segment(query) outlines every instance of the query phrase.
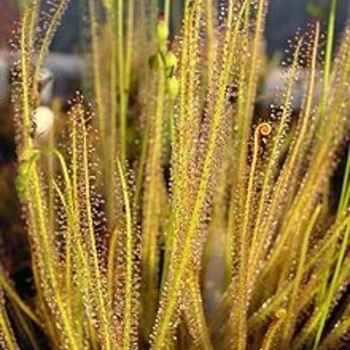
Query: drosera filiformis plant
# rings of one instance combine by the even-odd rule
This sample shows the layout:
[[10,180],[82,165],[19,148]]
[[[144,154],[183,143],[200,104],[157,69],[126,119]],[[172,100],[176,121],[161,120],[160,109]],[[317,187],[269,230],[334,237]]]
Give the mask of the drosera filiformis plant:
[[[330,205],[331,177],[349,138],[350,48],[350,28],[346,29],[332,62],[334,12],[330,14],[328,33],[323,37],[319,21],[312,24],[309,32],[296,38],[280,106],[274,106],[266,118],[260,120],[254,109],[265,64],[263,34],[268,1],[262,0],[229,0],[214,6],[211,1],[193,0],[186,2],[181,30],[175,39],[169,36],[170,0],[160,10],[155,1],[108,1],[88,0],[87,9],[90,36],[88,62],[91,66],[91,89],[78,94],[71,102],[64,131],[47,145],[37,144],[31,129],[34,113],[40,106],[35,89],[51,38],[69,1],[53,1],[50,13],[40,14],[39,1],[33,0],[25,10],[14,44],[20,55],[15,65],[17,75],[13,93],[18,155],[27,159],[19,165],[17,181],[29,237],[36,295],[31,306],[20,299],[3,269],[0,278],[0,344],[5,349],[41,349],[35,328],[39,328],[52,349],[80,350],[85,349],[153,349],[238,349],[341,349],[349,327],[350,311],[346,298],[349,281],[349,237],[350,161],[348,156],[341,193],[335,205]],[[292,101],[299,67],[304,67],[307,88],[298,117],[293,119]],[[212,275],[215,263],[220,270],[220,277]],[[326,41],[325,60],[320,56]],[[24,341],[18,341],[18,328]],[[106,15],[100,16],[101,6]]]

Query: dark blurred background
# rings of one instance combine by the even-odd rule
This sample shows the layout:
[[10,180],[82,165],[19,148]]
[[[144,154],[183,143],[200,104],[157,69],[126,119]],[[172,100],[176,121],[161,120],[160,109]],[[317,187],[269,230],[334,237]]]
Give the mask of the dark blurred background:
[[[267,44],[267,52],[270,57],[277,51],[283,51],[287,46],[288,39],[293,38],[297,30],[305,30],[308,23],[316,17],[326,19],[331,0],[270,0],[265,33]],[[66,53],[80,52],[85,24],[86,0],[71,0],[62,21],[62,23],[52,43],[51,50]],[[18,13],[27,0],[0,0],[0,45],[5,46],[11,35],[13,28],[13,23],[18,17]],[[350,14],[350,0],[338,0],[338,5],[336,27],[336,34],[340,34]],[[173,14],[172,27],[173,33],[178,30],[181,20],[181,16],[184,0],[172,0],[172,8]],[[47,8],[47,1],[43,0],[43,8]],[[160,6],[162,6],[162,0],[160,0]]]
[[[270,0],[265,34],[267,42],[267,49],[269,56],[278,51],[282,51],[286,47],[287,40],[293,37],[297,29],[305,29],[308,23],[316,17],[320,17],[326,19],[331,0]],[[71,0],[63,19],[62,24],[57,33],[51,46],[52,50],[67,53],[77,52],[81,46],[81,36],[84,26],[86,6],[86,0]],[[13,27],[13,21],[17,19],[19,10],[27,0],[0,0],[0,42],[3,46],[7,42],[11,34]],[[338,35],[342,30],[350,13],[350,0],[338,0],[338,4],[336,29]],[[175,33],[179,27],[184,0],[172,0],[173,14],[172,28]],[[47,7],[47,1],[43,0],[43,8]],[[160,6],[162,6],[162,1],[160,0]]]

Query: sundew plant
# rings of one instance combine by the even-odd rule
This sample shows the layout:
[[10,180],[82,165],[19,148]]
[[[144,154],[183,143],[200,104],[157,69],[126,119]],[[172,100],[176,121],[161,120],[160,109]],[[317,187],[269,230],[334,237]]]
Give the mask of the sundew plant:
[[[266,116],[257,112],[261,79],[266,69],[263,34],[268,0],[229,0],[218,4],[209,0],[189,0],[185,2],[182,25],[177,37],[171,38],[168,31],[172,4],[169,0],[160,9],[156,0],[85,0],[88,30],[86,87],[69,103],[69,111],[65,117],[53,110],[61,125],[42,142],[38,120],[40,77],[49,45],[70,0],[52,0],[46,13],[39,12],[40,0],[32,0],[24,9],[23,16],[14,39],[13,96],[17,137],[18,171],[16,182],[29,237],[35,294],[30,302],[21,299],[3,267],[0,276],[0,345],[2,349],[128,350],[133,349],[172,350],[209,349],[291,349],[330,350],[341,349],[349,339],[350,307],[348,296],[350,277],[349,234],[350,160],[342,176],[342,190],[335,196],[331,179],[341,158],[347,153],[350,121],[350,27],[346,28],[333,56],[334,17],[336,1],[332,1],[326,33],[322,33],[320,21],[314,20],[306,34],[296,35],[285,81],[287,89],[276,92],[284,102],[270,108]],[[304,68],[307,89],[297,116],[292,109],[293,93],[300,67]]]

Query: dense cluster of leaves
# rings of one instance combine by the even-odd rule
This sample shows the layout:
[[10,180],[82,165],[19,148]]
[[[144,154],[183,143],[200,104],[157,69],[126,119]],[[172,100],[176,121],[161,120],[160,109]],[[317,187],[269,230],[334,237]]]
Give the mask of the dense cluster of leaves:
[[[14,49],[19,51],[13,97],[16,113],[17,149],[20,161],[17,184],[22,200],[29,235],[36,295],[30,307],[20,299],[3,271],[0,278],[0,344],[5,349],[22,349],[11,327],[20,329],[31,349],[40,349],[36,334],[38,327],[53,349],[153,349],[335,349],[341,346],[350,327],[350,308],[344,299],[350,278],[348,246],[349,238],[350,161],[347,167],[338,205],[329,205],[330,179],[349,136],[350,84],[350,28],[345,31],[337,56],[331,64],[332,30],[328,34],[325,63],[320,57],[322,42],[319,23],[315,23],[308,34],[296,39],[282,105],[272,107],[267,118],[260,119],[255,110],[260,77],[264,69],[263,31],[268,2],[264,0],[230,0],[216,6],[209,0],[192,0],[186,2],[181,32],[175,40],[170,41],[168,31],[170,1],[165,1],[164,15],[159,16],[156,1],[87,0],[90,34],[91,87],[86,93],[90,106],[79,93],[73,101],[64,128],[44,146],[38,146],[33,138],[33,112],[38,106],[37,82],[49,43],[69,0],[52,1],[50,13],[39,14],[39,0],[33,0],[24,13]],[[291,104],[300,66],[306,67],[307,90],[298,116],[292,115]],[[101,22],[101,8],[106,14]]]

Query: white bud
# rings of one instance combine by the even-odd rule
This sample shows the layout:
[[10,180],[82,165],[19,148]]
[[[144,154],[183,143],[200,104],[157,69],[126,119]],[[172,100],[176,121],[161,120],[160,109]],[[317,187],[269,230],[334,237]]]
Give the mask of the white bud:
[[54,113],[49,107],[45,106],[40,106],[36,109],[35,109],[32,116],[34,125],[34,139],[36,146],[43,146],[48,140],[54,124]]
[[38,80],[38,86],[40,95],[40,99],[41,103],[46,104],[47,104],[51,101],[52,97],[53,89],[53,76],[51,72],[48,68],[42,68],[39,73]]
[[40,69],[38,80],[38,83],[42,86],[40,87],[44,87],[47,83],[53,79],[53,76],[51,72],[48,68],[44,67],[45,68]]

